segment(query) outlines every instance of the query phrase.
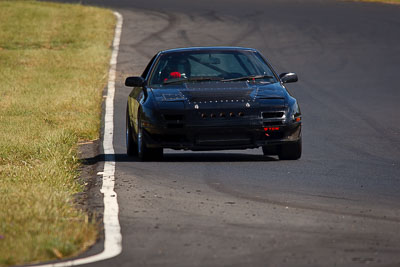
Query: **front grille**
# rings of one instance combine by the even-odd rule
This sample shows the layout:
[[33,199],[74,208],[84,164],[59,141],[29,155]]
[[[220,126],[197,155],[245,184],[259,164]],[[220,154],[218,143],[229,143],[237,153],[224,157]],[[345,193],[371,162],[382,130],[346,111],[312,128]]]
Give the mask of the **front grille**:
[[283,111],[280,111],[276,112],[262,112],[262,116],[264,119],[281,118],[284,116],[284,112]]

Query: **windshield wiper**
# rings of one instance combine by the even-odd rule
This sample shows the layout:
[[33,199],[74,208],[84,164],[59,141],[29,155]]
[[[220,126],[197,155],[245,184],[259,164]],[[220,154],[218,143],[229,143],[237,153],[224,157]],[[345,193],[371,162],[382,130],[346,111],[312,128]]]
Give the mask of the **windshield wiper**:
[[183,79],[177,78],[179,79],[172,79],[164,81],[163,84],[168,84],[181,83],[185,82],[189,79],[185,78]]
[[237,81],[251,80],[267,78],[273,78],[273,76],[269,75],[249,75],[251,76],[236,77],[238,78],[225,79],[221,80],[222,82]]
[[190,81],[219,81],[223,79],[223,78],[215,76],[205,76],[201,77],[202,76],[198,77],[192,77],[187,80]]
[[221,81],[222,79],[221,77],[209,76],[207,76],[202,77],[195,77],[185,78],[179,79],[181,78],[168,80],[163,82],[163,84],[169,84],[185,82],[189,82],[206,81]]

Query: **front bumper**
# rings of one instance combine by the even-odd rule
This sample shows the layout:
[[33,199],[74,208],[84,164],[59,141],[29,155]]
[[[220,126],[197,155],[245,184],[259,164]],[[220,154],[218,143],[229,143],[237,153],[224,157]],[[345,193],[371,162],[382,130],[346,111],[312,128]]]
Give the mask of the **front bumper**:
[[196,151],[207,150],[246,149],[269,145],[276,145],[298,141],[301,137],[301,121],[277,125],[271,125],[265,126],[262,120],[241,121],[239,120],[234,123],[230,122],[228,126],[223,123],[185,124],[167,125],[159,126],[149,125],[143,126],[144,130],[144,137],[148,147],[158,147],[175,149],[194,150]]

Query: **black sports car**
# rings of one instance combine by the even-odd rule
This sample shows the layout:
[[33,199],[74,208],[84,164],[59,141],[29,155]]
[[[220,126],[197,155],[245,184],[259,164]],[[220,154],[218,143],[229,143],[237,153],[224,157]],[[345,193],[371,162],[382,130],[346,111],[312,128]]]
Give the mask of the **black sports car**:
[[164,148],[191,150],[209,150],[242,149],[262,147],[264,155],[278,155],[279,159],[295,160],[300,158],[302,149],[301,130],[301,113],[297,101],[286,90],[284,84],[298,81],[296,73],[283,73],[278,76],[264,57],[256,49],[233,47],[196,47],[161,51],[153,57],[140,77],[127,77],[125,85],[134,88],[129,95],[126,114],[126,140],[127,152],[130,156],[137,154],[141,160],[162,157]]

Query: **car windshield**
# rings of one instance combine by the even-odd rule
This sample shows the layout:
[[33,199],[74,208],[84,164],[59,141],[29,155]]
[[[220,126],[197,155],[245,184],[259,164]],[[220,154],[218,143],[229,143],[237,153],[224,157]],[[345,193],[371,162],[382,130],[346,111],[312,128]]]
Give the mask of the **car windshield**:
[[221,51],[219,50],[198,50],[194,51],[172,52],[161,55],[148,82],[150,86],[158,86],[176,84],[188,82],[195,82],[214,81],[227,82],[244,81],[266,83],[272,83],[277,81],[273,72],[261,56],[256,51],[236,50]]

